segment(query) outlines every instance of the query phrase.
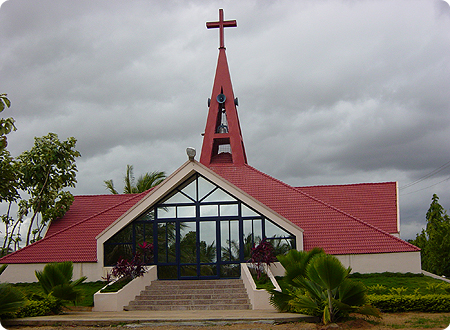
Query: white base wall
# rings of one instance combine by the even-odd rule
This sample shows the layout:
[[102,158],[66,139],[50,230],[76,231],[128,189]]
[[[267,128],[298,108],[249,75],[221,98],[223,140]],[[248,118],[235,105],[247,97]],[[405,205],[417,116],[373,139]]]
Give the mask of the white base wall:
[[[37,263],[35,264],[9,264],[5,271],[0,276],[0,282],[19,283],[26,283],[37,282],[37,279],[35,275],[35,271],[37,270],[41,271],[46,264],[44,263]],[[87,276],[87,280],[84,282],[94,282],[100,280],[103,275],[102,268],[99,268],[97,263],[74,263],[73,278],[74,280],[79,278],[83,276]]]
[[361,273],[369,273],[396,272],[405,273],[409,272],[414,273],[421,273],[421,260],[420,251],[414,252],[392,253],[370,254],[340,255],[335,255],[342,263],[346,267],[351,267],[354,274],[356,272]]
[[[340,255],[335,255],[345,267],[352,267],[352,272],[365,273],[399,272],[401,273],[421,273],[421,260],[420,251],[415,252],[392,253],[370,254]],[[284,276],[284,269],[279,262],[277,262],[271,265],[270,269],[274,276]]]

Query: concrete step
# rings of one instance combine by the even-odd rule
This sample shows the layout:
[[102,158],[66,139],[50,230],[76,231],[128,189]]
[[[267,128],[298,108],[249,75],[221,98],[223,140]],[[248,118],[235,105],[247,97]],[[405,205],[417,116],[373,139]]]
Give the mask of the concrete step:
[[138,295],[123,310],[226,310],[252,309],[244,286],[242,280],[238,279],[227,279],[225,280],[203,280],[155,281]]

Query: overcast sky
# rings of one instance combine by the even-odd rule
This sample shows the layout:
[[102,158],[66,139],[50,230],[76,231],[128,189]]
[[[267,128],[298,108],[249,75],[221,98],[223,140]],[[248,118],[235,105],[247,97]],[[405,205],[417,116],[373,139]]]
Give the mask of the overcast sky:
[[128,164],[134,165],[136,176],[146,171],[161,170],[171,173],[187,160],[185,149],[191,145],[200,153],[207,112],[207,100],[211,93],[218,53],[218,30],[206,30],[205,21],[218,21],[218,9],[223,7],[226,19],[237,19],[238,27],[225,29],[225,45],[235,94],[239,99],[239,115],[249,164],[262,171],[293,186],[398,181],[400,188],[401,233],[403,239],[413,238],[425,224],[425,215],[433,194],[437,194],[443,207],[450,210],[450,6],[442,0],[349,0],[259,1],[57,0],[8,0],[0,7],[0,93],[7,93],[13,107],[2,113],[2,117],[14,116],[18,130],[8,136],[9,148],[14,157],[33,146],[33,137],[55,132],[62,139],[73,136],[82,155],[78,160],[78,183],[72,194],[107,194],[103,181],[112,178],[118,190],[122,190],[122,177]]

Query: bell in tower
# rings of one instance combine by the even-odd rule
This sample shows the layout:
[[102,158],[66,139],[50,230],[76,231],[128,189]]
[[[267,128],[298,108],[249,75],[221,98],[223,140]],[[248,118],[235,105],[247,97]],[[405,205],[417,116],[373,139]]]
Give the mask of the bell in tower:
[[219,22],[209,22],[206,24],[207,28],[219,28],[220,36],[220,41],[219,54],[211,99],[207,100],[209,109],[204,136],[200,162],[207,166],[219,163],[240,166],[247,164],[246,156],[237,111],[237,100],[234,96],[225,50],[223,31],[225,27],[237,27],[236,20],[225,21],[223,17],[223,10],[219,9]]

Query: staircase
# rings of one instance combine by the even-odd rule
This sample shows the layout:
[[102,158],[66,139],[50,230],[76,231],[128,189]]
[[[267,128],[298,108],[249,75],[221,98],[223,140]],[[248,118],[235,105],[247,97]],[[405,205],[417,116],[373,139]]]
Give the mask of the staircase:
[[167,310],[235,310],[252,309],[242,279],[226,279],[224,280],[176,280],[172,281],[158,280],[154,281],[132,301],[123,309],[128,311],[135,310],[156,310],[160,311]]

